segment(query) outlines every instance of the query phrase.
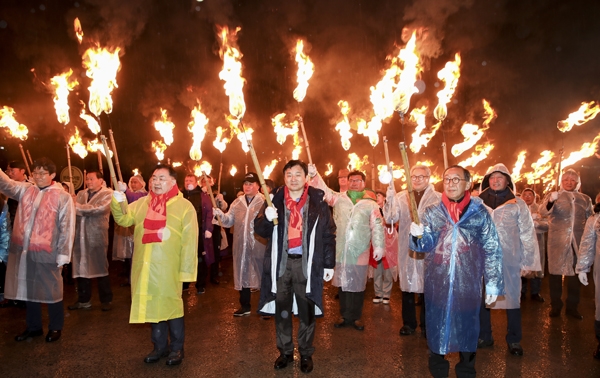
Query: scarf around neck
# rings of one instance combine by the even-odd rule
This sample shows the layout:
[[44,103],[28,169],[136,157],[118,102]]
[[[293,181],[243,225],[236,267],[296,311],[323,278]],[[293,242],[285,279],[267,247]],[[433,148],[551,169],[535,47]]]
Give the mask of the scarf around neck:
[[464,197],[458,202],[453,201],[448,198],[445,193],[442,193],[442,202],[448,211],[454,223],[458,222],[464,210],[469,203],[470,199],[470,191],[465,191]]
[[346,193],[351,200],[354,205],[356,204],[359,199],[363,198],[367,190],[359,191],[348,190]]
[[163,230],[166,226],[167,217],[166,210],[166,204],[168,200],[178,195],[178,189],[175,184],[172,189],[161,195],[157,195],[152,191],[149,192],[150,200],[149,206],[144,221],[144,231],[142,239],[142,243],[145,244],[157,242],[162,242],[163,234]]
[[307,201],[308,193],[308,184],[306,184],[302,194],[298,202],[290,196],[287,186],[284,189],[284,199],[286,208],[290,211],[290,215],[288,227],[288,248],[291,249],[297,247],[302,246],[302,217],[301,210]]

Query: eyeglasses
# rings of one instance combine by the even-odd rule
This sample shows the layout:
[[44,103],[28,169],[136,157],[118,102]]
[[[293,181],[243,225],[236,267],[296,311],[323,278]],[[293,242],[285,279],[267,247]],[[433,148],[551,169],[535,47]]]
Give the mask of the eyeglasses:
[[458,177],[454,177],[452,178],[444,178],[443,181],[444,183],[449,184],[451,181],[453,184],[457,184],[461,181],[467,181],[469,180],[462,179]]
[[419,175],[417,176],[413,175],[412,177],[411,175],[411,180],[414,181],[423,181],[425,179],[430,177],[431,176],[423,175]]

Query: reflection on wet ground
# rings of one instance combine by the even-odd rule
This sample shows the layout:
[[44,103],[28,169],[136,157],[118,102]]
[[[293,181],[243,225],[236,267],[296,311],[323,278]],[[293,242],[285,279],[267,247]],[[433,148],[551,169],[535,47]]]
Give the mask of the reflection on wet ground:
[[[43,377],[143,377],[173,375],[185,377],[292,377],[303,376],[299,368],[298,352],[294,364],[281,371],[274,371],[273,363],[279,354],[275,345],[274,319],[264,320],[254,312],[250,317],[234,318],[231,313],[238,308],[238,293],[233,288],[230,259],[222,262],[223,277],[220,285],[208,284],[205,294],[197,295],[193,286],[184,294],[186,337],[184,362],[181,366],[167,367],[162,359],[158,364],[144,364],[143,357],[152,350],[149,325],[129,325],[129,287],[120,287],[123,278],[117,278],[120,268],[116,262],[110,267],[114,295],[113,310],[102,313],[94,284],[91,310],[67,311],[66,306],[76,301],[75,286],[65,286],[65,324],[62,339],[54,343],[45,343],[43,336],[17,344],[13,337],[25,329],[25,311],[17,308],[0,309],[0,369],[2,377],[38,376]],[[325,317],[318,320],[315,342],[314,370],[310,375],[316,377],[386,377],[391,376],[428,377],[426,340],[418,332],[413,335],[400,337],[398,332],[401,327],[401,294],[396,282],[390,305],[372,304],[373,286],[368,283],[363,314],[365,329],[362,333],[352,328],[334,329],[333,324],[338,318],[338,302],[334,299],[337,289],[326,283],[324,296]],[[505,311],[492,311],[495,346],[478,351],[476,366],[479,377],[600,377],[600,362],[593,359],[592,354],[595,349],[593,287],[583,287],[579,310],[584,316],[583,322],[568,317],[549,318],[548,281],[544,278],[542,295],[547,299],[545,303],[532,302],[528,299],[522,304],[523,346],[526,355],[519,357],[509,355],[504,341],[506,326]],[[449,359],[452,367],[458,362],[458,354],[450,354]],[[255,311],[260,293],[252,293],[252,301]],[[49,322],[44,308],[44,326]]]

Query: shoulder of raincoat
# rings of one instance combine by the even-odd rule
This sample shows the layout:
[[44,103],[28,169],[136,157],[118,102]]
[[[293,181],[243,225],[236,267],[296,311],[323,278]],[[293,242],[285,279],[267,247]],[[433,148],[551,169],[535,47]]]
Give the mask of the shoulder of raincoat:
[[[333,269],[335,265],[335,228],[328,205],[324,200],[324,191],[308,186],[308,204],[303,208],[309,212],[303,215],[303,263],[306,267],[307,276],[306,297],[315,304],[315,315],[319,317],[323,316],[324,310],[322,300],[324,269]],[[268,240],[265,254],[261,284],[261,293],[259,305],[259,313],[266,314],[274,314],[277,289],[277,279],[281,274],[281,264],[287,249],[286,241],[289,212],[285,207],[284,190],[280,190],[274,195],[273,204],[278,210],[279,225],[275,225],[266,219],[263,208],[255,220],[255,232]],[[297,316],[297,307],[293,311]]]
[[6,201],[0,213],[0,263],[6,263],[8,258],[8,251],[10,239],[10,235],[11,229],[9,219],[8,206]]
[[28,182],[18,182],[11,179],[0,169],[0,193],[4,194],[8,197],[14,200],[19,201],[27,189],[34,185]]
[[[577,256],[576,274],[583,272],[587,273],[591,270],[591,266],[595,263],[596,264],[595,271],[600,271],[600,261],[594,261],[596,260],[600,260],[600,244],[598,240],[600,236],[600,212],[587,219]],[[600,281],[595,279],[598,284]],[[594,274],[594,275],[596,279],[596,274]]]

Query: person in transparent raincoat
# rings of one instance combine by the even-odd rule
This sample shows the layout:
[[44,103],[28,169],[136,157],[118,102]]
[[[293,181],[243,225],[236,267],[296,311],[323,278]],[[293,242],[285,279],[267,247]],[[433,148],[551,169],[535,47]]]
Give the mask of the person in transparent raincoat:
[[86,175],[87,188],[78,192],[75,205],[76,209],[76,230],[72,264],[73,278],[77,278],[78,294],[78,301],[72,305],[68,306],[68,310],[91,309],[91,278],[97,278],[99,297],[103,311],[108,311],[113,297],[108,270],[109,266],[107,254],[109,240],[108,235],[110,216],[110,206],[112,195],[112,190],[107,188],[100,172],[96,171],[89,171]]
[[527,204],[533,220],[535,229],[540,256],[540,266],[541,270],[536,272],[532,272],[532,277],[528,278],[522,276],[521,302],[526,298],[527,288],[529,285],[531,288],[530,296],[532,300],[542,303],[546,300],[540,295],[541,283],[544,274],[546,255],[546,236],[548,229],[548,221],[539,214],[539,205],[536,200],[538,195],[530,188],[526,188],[521,192],[521,197],[525,202]]
[[364,330],[364,325],[361,320],[371,249],[371,244],[373,248],[372,255],[377,262],[382,259],[385,248],[385,227],[374,192],[365,189],[365,174],[359,171],[350,172],[348,176],[348,191],[341,193],[335,192],[328,187],[318,173],[314,165],[309,165],[310,185],[325,191],[325,200],[333,209],[334,221],[337,227],[336,244],[336,264],[333,285],[339,288],[339,297],[341,318],[333,325],[337,328],[352,324],[356,330]]
[[7,197],[3,193],[0,197],[0,269],[0,304],[4,299],[4,289],[6,273],[6,266],[8,258],[8,248],[9,246],[11,229],[9,217],[7,201]]
[[[196,212],[192,204],[185,199],[177,187],[177,173],[170,165],[158,165],[154,171],[150,180],[150,194],[126,206],[126,214],[122,211],[120,202],[126,203],[126,194],[114,190],[111,211],[116,223],[123,227],[134,226],[134,251],[132,259],[131,286],[132,299],[129,323],[151,323],[151,339],[154,345],[153,351],[145,357],[144,362],[149,363],[157,362],[163,357],[167,357],[166,365],[179,365],[184,357],[184,307],[182,297],[182,282],[192,282],[196,279],[198,260],[197,254],[198,236],[198,228]],[[168,345],[168,335],[171,341]]]
[[581,284],[575,275],[576,255],[584,229],[587,218],[592,215],[592,205],[590,197],[578,191],[581,185],[580,178],[576,171],[569,169],[563,173],[561,180],[561,187],[559,191],[552,192],[547,195],[540,207],[540,215],[547,218],[549,223],[547,249],[551,306],[550,317],[559,317],[563,306],[562,298],[563,275],[567,284],[566,314],[576,319],[584,319],[578,311]]
[[487,308],[483,300],[480,315],[480,332],[478,347],[492,346],[493,342],[490,309],[505,309],[507,318],[507,331],[506,340],[510,354],[519,356],[523,355],[523,349],[520,343],[522,336],[520,301],[521,287],[521,276],[536,271],[540,271],[539,253],[533,220],[526,203],[514,195],[514,186],[508,170],[504,164],[497,164],[488,170],[482,181],[479,197],[486,205],[492,209],[492,216],[501,242],[505,295]]
[[594,209],[594,215],[587,219],[585,227],[577,255],[577,259],[576,272],[581,283],[587,286],[588,282],[587,273],[590,272],[591,266],[594,265],[593,279],[595,286],[595,319],[594,324],[595,336],[598,342],[597,348],[593,355],[594,358],[600,360],[600,194],[597,194]]
[[445,355],[452,352],[460,352],[460,361],[456,366],[457,377],[475,377],[475,360],[479,331],[479,315],[484,283],[486,291],[486,303],[490,304],[495,301],[498,295],[504,295],[504,288],[502,268],[502,252],[496,228],[488,209],[479,198],[470,196],[471,177],[469,171],[459,166],[451,166],[443,173],[444,191],[440,203],[428,206],[420,219],[421,224],[411,223],[410,231],[409,247],[415,251],[426,253],[424,264],[424,294],[426,303],[427,343],[430,350],[429,363],[430,374],[435,377],[447,377],[449,373],[449,362],[445,359]]
[[234,226],[232,251],[233,261],[234,289],[240,291],[240,296],[239,300],[241,307],[232,314],[237,317],[251,315],[251,289],[260,289],[262,272],[266,245],[266,240],[254,234],[254,220],[265,202],[265,198],[259,191],[259,180],[257,174],[251,171],[245,175],[243,183],[244,195],[240,196],[233,201],[228,211],[225,215],[222,210],[213,207],[213,213],[220,217],[223,227],[228,228]]
[[[423,293],[423,263],[425,255],[409,249],[409,230],[411,218],[408,195],[406,190],[396,193],[394,187],[390,185],[387,191],[387,198],[384,210],[384,216],[387,223],[398,223],[398,269],[400,286],[402,293],[402,314],[403,324],[399,334],[403,336],[414,334],[417,324],[415,301],[415,293]],[[411,169],[411,178],[419,215],[422,216],[425,209],[429,206],[440,202],[441,196],[430,183],[431,172],[428,166],[421,165],[414,165]],[[425,303],[422,301],[420,320],[422,334],[426,335]]]
[[73,198],[64,191],[61,184],[52,181],[56,175],[56,165],[47,158],[41,158],[33,162],[33,179],[35,183],[13,181],[0,171],[0,192],[19,202],[14,220],[8,259],[5,287],[5,298],[26,301],[27,312],[26,319],[27,329],[15,338],[19,342],[34,336],[41,336],[43,332],[41,308],[42,303],[48,304],[50,323],[46,341],[51,342],[60,338],[64,322],[62,266],[70,262],[75,232],[75,208]]

